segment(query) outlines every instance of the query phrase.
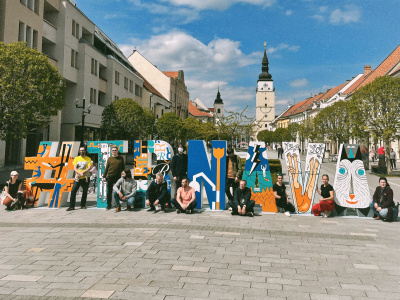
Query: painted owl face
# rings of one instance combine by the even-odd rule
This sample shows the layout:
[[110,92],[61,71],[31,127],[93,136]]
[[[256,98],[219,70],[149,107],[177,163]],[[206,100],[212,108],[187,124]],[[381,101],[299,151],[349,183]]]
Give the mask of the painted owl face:
[[[334,186],[335,191],[336,201],[341,207],[358,208],[364,208],[368,207],[370,200],[370,194],[366,175],[363,162],[354,156],[352,157],[350,152],[349,159],[344,158],[343,152],[341,156],[343,158],[338,163]],[[359,148],[356,147],[355,151],[359,152]],[[340,150],[345,151],[345,148]]]

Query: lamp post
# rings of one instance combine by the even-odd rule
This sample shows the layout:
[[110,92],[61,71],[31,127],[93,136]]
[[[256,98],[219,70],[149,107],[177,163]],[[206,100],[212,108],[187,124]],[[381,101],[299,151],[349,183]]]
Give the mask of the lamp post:
[[86,109],[85,104],[85,96],[83,99],[82,106],[80,106],[78,105],[79,101],[80,100],[76,99],[75,104],[76,108],[80,108],[82,109],[81,134],[81,147],[84,143],[84,132],[85,116],[91,112],[91,105],[90,103]]

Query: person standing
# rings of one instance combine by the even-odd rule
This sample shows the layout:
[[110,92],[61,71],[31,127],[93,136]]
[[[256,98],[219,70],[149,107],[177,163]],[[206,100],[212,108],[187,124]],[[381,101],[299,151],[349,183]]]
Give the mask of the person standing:
[[284,183],[283,185],[283,176],[280,172],[277,175],[277,181],[273,186],[273,193],[276,200],[276,204],[278,211],[283,213],[287,216],[290,216],[290,213],[295,213],[295,209],[292,203],[290,203],[289,198],[286,192],[286,187]]
[[226,181],[225,192],[228,198],[228,203],[231,209],[233,206],[233,200],[234,198],[230,190],[231,186],[232,188],[234,193],[236,189],[237,189],[239,185],[239,181],[241,178],[242,170],[242,166],[240,157],[234,154],[234,149],[232,148],[228,148],[227,150],[226,165]]
[[316,204],[312,207],[312,211],[315,216],[320,216],[323,211],[324,213],[323,217],[329,217],[330,213],[335,209],[334,196],[334,190],[332,186],[327,182],[329,182],[329,178],[327,174],[324,174],[322,177],[323,184],[321,186],[321,190],[316,190],[321,197],[320,202]]
[[250,199],[251,197],[251,192],[250,188],[246,187],[247,183],[245,180],[241,180],[239,186],[234,192],[234,204],[232,207],[232,215],[238,215],[254,217],[254,209],[255,201]]
[[393,149],[394,148],[391,148],[390,157],[391,168],[394,169],[396,169],[396,154]]
[[107,210],[111,210],[112,198],[113,186],[118,180],[121,176],[122,172],[125,168],[125,165],[123,157],[119,155],[117,146],[112,146],[111,150],[113,155],[107,159],[106,167],[103,176],[103,181],[107,181]]
[[280,142],[277,146],[278,155],[278,159],[282,159],[283,157],[283,150],[281,145]]
[[68,206],[67,211],[75,210],[76,195],[78,190],[82,186],[81,209],[86,209],[86,204],[87,194],[90,182],[90,178],[89,169],[90,171],[92,161],[91,158],[86,155],[86,149],[83,145],[79,150],[80,155],[75,158],[73,162],[75,174],[75,181],[72,188],[71,192],[69,208]]
[[114,192],[113,193],[116,207],[115,212],[121,212],[121,206],[120,201],[127,201],[127,211],[130,211],[132,209],[134,202],[137,188],[137,184],[135,180],[132,176],[131,170],[127,169],[122,171],[122,175],[120,179],[114,184],[113,188]]
[[178,152],[177,154],[173,156],[171,163],[171,170],[174,182],[175,182],[176,187],[176,191],[181,187],[181,183],[183,178],[186,178],[187,174],[188,164],[188,159],[187,155],[183,153],[183,148],[181,144],[180,144],[178,148]]
[[177,195],[176,199],[172,199],[172,204],[177,208],[176,212],[179,214],[180,213],[192,214],[194,209],[197,205],[194,188],[189,186],[189,179],[187,178],[183,178],[181,182],[181,186],[177,191]]
[[373,163],[374,161],[376,156],[376,152],[374,146],[371,146],[370,153],[370,157],[372,161]]

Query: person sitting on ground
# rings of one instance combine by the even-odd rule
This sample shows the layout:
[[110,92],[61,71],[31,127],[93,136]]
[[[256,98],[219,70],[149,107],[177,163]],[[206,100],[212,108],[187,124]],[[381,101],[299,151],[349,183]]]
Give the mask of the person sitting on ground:
[[177,208],[176,212],[179,214],[180,213],[192,214],[197,205],[194,188],[189,186],[189,179],[187,178],[183,178],[181,182],[181,187],[179,187],[177,191],[177,195],[176,199],[172,199],[172,204]]
[[21,209],[25,207],[25,203],[26,197],[28,192],[22,190],[22,181],[18,179],[19,175],[17,171],[12,171],[10,175],[10,179],[7,182],[6,186],[4,187],[5,195],[6,196],[3,201],[3,203],[6,207],[6,210],[12,210],[18,208],[22,208]]
[[387,181],[386,177],[379,177],[379,186],[377,187],[373,196],[373,200],[370,204],[370,208],[374,213],[374,218],[377,220],[381,219],[387,221],[392,221],[398,218],[398,204],[396,207],[393,198],[393,191]]
[[286,192],[286,187],[283,183],[283,176],[280,172],[277,175],[277,181],[273,186],[273,193],[276,201],[276,205],[278,210],[278,212],[285,213],[286,216],[290,216],[290,213],[295,213],[295,209],[292,203],[290,203],[289,198]]
[[251,196],[251,189],[246,186],[247,184],[246,180],[241,180],[239,184],[239,186],[234,192],[234,199],[232,209],[232,215],[238,215],[254,217],[254,208],[255,202],[254,200],[250,200]]
[[113,189],[114,190],[113,194],[115,202],[116,207],[115,212],[121,212],[121,206],[120,201],[127,201],[127,211],[130,211],[132,208],[134,203],[137,187],[136,179],[132,178],[131,170],[127,169],[122,172],[122,177],[114,184]]
[[[242,173],[242,167],[241,160],[239,156],[234,154],[234,149],[232,148],[228,148],[227,150],[226,163],[226,176],[225,191],[226,195],[228,198],[228,202],[230,209],[234,206],[233,202],[234,198],[232,194],[233,193],[234,193],[237,188],[238,188]],[[230,189],[232,186],[232,193],[231,193]]]
[[169,200],[170,202],[170,195],[167,189],[167,183],[164,179],[164,175],[161,173],[157,173],[156,175],[156,179],[152,181],[148,188],[146,192],[146,206],[150,206],[150,210],[148,211],[154,211],[156,212],[160,210],[160,209],[165,211],[165,205]]
[[334,190],[332,186],[328,183],[329,181],[329,177],[326,173],[322,177],[323,184],[321,186],[321,190],[316,189],[316,190],[321,197],[320,202],[316,204],[312,207],[312,213],[316,216],[320,216],[323,211],[323,217],[329,217],[330,213],[335,209],[334,194]]

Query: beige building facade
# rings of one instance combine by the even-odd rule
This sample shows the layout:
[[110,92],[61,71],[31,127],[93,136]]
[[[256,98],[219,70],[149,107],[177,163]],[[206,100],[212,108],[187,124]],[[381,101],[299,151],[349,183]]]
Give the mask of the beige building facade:
[[161,95],[171,103],[171,111],[173,112],[183,119],[187,118],[189,113],[189,93],[185,84],[184,73],[182,70],[176,71],[161,71],[136,50],[134,50],[132,54],[127,58],[135,69],[147,79],[151,85],[161,93]]
[[[76,100],[79,106],[85,98],[87,108],[90,104],[90,113],[85,116],[85,127],[84,140],[99,139],[100,133],[101,117],[104,107],[118,99],[130,97],[142,105],[145,96],[144,90],[144,79],[140,77],[115,43],[103,32],[70,0],[0,0],[0,40],[6,44],[19,41],[26,41],[28,46],[44,53],[48,58],[51,64],[56,67],[65,80],[66,84],[65,107],[52,120],[48,128],[44,128],[30,134],[26,140],[9,142],[0,141],[0,153],[6,153],[5,157],[0,154],[0,166],[7,164],[20,164],[25,156],[35,155],[39,142],[45,140],[60,141],[81,140],[81,131],[82,109],[76,107]],[[146,93],[149,98],[151,93]]]

